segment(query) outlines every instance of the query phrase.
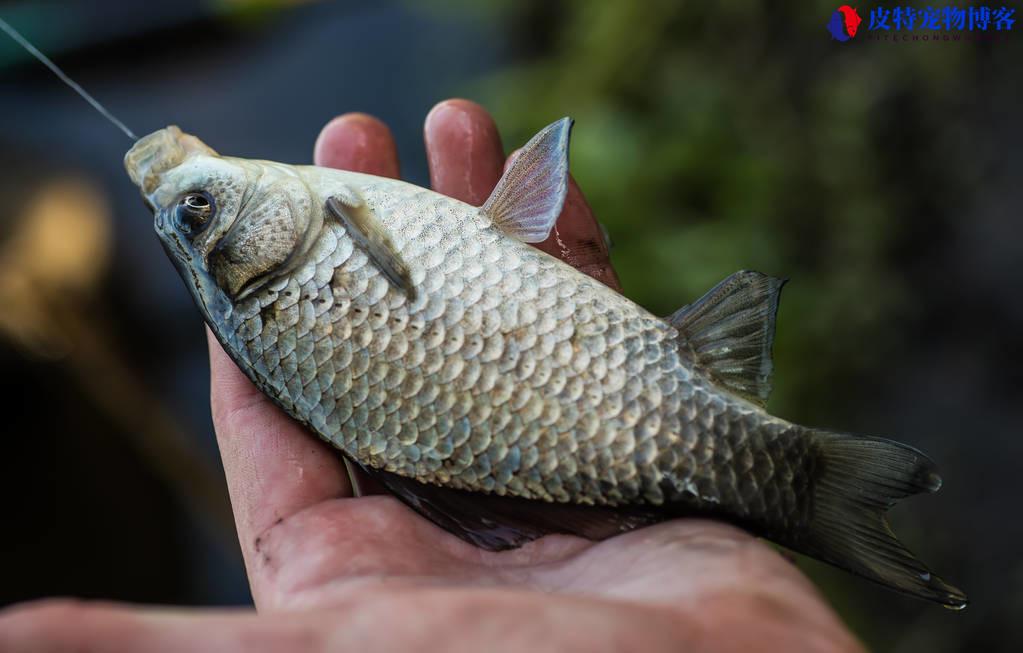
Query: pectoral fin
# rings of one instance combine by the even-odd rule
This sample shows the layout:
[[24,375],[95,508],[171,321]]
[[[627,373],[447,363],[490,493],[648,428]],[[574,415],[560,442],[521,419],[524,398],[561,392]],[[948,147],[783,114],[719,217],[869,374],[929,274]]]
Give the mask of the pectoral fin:
[[349,235],[358,247],[362,249],[389,281],[398,289],[404,291],[410,301],[414,301],[417,295],[409,269],[381,224],[365,201],[354,193],[350,196],[333,196],[327,199],[326,204],[327,211],[342,223]]
[[760,405],[764,405],[770,393],[773,367],[771,352],[774,335],[775,318],[781,289],[786,281],[751,271],[740,271],[725,279],[697,301],[680,309],[667,319],[679,331],[679,343],[716,382]]
[[568,151],[569,137],[573,121],[566,117],[546,127],[531,139],[518,153],[481,209],[502,231],[527,243],[541,242],[547,238],[561,212],[567,192],[568,180]]
[[635,508],[620,509],[549,502],[471,492],[422,483],[406,477],[363,466],[368,475],[379,482],[404,503],[437,525],[464,540],[482,548],[493,551],[514,548],[527,542],[552,533],[571,534],[593,540],[601,540],[621,533],[664,520],[664,515]]

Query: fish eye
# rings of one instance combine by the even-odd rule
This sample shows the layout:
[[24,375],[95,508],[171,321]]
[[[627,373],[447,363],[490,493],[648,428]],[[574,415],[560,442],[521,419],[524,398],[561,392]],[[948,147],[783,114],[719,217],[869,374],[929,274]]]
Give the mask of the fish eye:
[[174,211],[174,216],[177,227],[185,234],[197,233],[203,230],[208,223],[214,212],[213,202],[211,197],[206,192],[190,192],[181,197]]

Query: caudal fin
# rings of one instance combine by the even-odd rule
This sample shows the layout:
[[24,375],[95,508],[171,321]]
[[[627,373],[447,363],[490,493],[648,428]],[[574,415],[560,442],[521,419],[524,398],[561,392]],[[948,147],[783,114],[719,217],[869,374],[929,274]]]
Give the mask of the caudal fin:
[[885,512],[900,499],[920,493],[937,491],[942,484],[933,462],[914,448],[889,440],[812,431],[819,448],[819,464],[813,491],[813,508],[809,528],[800,540],[798,550],[901,592],[943,604],[950,608],[961,609],[968,603],[965,594],[935,575],[897,540],[885,517]]

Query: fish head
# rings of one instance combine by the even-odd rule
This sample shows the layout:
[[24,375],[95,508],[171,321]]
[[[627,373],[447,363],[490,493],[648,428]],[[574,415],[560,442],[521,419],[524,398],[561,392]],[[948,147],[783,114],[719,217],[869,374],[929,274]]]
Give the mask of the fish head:
[[273,279],[294,266],[301,248],[308,247],[309,238],[322,224],[322,211],[314,210],[309,189],[294,168],[276,163],[221,156],[197,138],[171,125],[140,139],[125,156],[125,167],[133,182],[139,187],[146,205],[153,211],[155,228],[160,241],[210,323],[216,324],[230,313],[232,307]]

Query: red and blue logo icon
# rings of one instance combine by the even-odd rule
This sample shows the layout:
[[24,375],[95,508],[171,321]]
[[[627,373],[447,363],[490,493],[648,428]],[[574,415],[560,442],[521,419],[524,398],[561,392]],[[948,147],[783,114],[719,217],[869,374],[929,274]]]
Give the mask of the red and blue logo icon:
[[826,26],[833,39],[843,42],[848,41],[856,36],[857,30],[862,20],[856,9],[846,5],[842,5],[834,12]]
[[[869,9],[869,23],[863,26],[867,40],[904,41],[988,41],[999,40],[1008,35],[1015,23],[1015,8],[980,5],[959,6],[917,8],[906,6],[885,7],[879,6]],[[856,9],[848,5],[841,5],[832,13],[826,27],[833,40],[846,43],[856,37],[863,20]]]

